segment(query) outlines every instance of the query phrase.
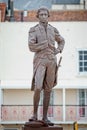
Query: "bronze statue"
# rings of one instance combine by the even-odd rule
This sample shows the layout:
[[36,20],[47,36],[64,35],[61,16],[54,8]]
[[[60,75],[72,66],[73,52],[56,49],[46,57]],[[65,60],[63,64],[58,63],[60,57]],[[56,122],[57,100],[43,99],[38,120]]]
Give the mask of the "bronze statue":
[[[50,16],[49,11],[46,7],[41,7],[37,12],[37,17],[39,20],[39,24],[31,28],[30,28],[29,32],[29,36],[28,43],[30,51],[35,52],[35,54],[33,64],[33,68],[34,72],[33,73],[32,86],[31,90],[34,90],[34,100],[33,98],[34,110],[33,117],[31,117],[30,121],[37,121],[38,119],[38,114],[37,114],[40,97],[40,93],[42,89],[43,91],[43,97],[44,95],[43,102],[43,116],[42,120],[48,123],[52,122],[49,119],[48,121],[47,113],[49,105],[50,97],[51,92],[53,87],[57,84],[57,74],[56,76],[57,70],[57,59],[56,55],[59,53],[62,53],[62,51],[64,47],[64,42],[65,44],[64,38],[60,35],[58,30],[54,27],[52,25],[48,24],[48,17]],[[58,48],[55,47],[55,41],[57,42],[58,46]]]

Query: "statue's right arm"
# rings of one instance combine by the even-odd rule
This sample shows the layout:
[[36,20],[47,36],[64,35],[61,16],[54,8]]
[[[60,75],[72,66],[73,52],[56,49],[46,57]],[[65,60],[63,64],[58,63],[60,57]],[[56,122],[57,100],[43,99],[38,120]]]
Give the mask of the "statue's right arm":
[[33,28],[31,28],[29,32],[28,41],[28,46],[30,50],[30,51],[34,52],[38,52],[48,47],[48,43],[47,40],[41,41],[43,42],[38,43],[38,37],[36,35],[35,29]]

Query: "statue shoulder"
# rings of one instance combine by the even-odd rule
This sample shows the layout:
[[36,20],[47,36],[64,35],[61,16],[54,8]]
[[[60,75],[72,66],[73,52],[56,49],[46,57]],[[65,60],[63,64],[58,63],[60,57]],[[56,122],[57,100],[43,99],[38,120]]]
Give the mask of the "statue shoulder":
[[38,26],[38,24],[33,27],[31,27],[29,31],[30,33],[35,32],[35,31]]
[[54,27],[54,32],[59,34],[59,33],[58,29]]
[[50,24],[49,23],[49,27],[53,29],[54,31],[58,31],[57,28],[56,28]]
[[55,33],[58,33],[59,32],[56,27],[53,26],[49,24],[49,27],[53,29]]
[[50,28],[54,28],[50,23],[49,26]]

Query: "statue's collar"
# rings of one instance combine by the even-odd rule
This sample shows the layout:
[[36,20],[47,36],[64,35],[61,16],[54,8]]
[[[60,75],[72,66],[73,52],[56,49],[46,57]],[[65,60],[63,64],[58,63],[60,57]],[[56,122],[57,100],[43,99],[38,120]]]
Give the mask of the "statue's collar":
[[39,22],[39,26],[41,30],[42,29],[46,27],[48,29],[50,29],[48,22],[46,23]]

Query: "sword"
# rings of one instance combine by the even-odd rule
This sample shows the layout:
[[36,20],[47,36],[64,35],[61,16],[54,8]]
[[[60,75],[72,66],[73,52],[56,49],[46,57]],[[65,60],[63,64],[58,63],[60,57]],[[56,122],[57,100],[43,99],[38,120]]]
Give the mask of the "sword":
[[58,63],[57,67],[57,71],[58,69],[61,65],[60,62],[61,64],[62,57],[63,56],[61,56]]

